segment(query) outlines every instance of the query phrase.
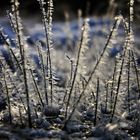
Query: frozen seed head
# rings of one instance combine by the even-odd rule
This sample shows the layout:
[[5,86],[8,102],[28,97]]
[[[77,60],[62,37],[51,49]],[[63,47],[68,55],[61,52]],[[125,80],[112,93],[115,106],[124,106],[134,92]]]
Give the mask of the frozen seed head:
[[134,5],[134,0],[130,0],[130,21],[133,22],[134,9],[133,7]]

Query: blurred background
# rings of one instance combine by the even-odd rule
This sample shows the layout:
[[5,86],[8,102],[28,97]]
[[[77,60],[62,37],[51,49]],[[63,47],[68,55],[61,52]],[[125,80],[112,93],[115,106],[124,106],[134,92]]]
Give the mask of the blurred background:
[[[79,9],[81,10],[82,17],[89,16],[88,22],[90,29],[88,33],[90,40],[89,38],[88,44],[89,48],[93,48],[94,49],[93,54],[91,60],[99,57],[94,52],[98,52],[103,47],[107,37],[109,35],[112,24],[114,20],[114,16],[120,14],[124,15],[125,19],[129,17],[129,0],[54,0],[54,10],[53,19],[54,21],[52,29],[53,35],[53,47],[57,49],[57,50],[61,50],[74,52],[75,48],[77,48],[77,44],[81,35],[82,18],[77,18]],[[19,11],[20,9],[20,16],[22,19],[23,31],[26,38],[26,43],[32,47],[28,47],[28,52],[34,60],[37,65],[39,61],[36,58],[36,52],[32,51],[35,45],[38,40],[45,49],[46,47],[46,38],[42,24],[41,20],[41,16],[39,4],[37,0],[19,0],[20,4]],[[4,34],[7,35],[10,40],[11,45],[14,47],[16,46],[15,40],[15,33],[11,27],[10,23],[7,17],[7,13],[6,11],[11,9],[10,4],[10,0],[0,0],[0,24],[3,29]],[[112,49],[109,50],[109,56],[114,57],[118,53],[122,51],[122,47],[125,39],[125,32],[124,27],[121,22],[120,25],[117,29],[116,41],[112,41]],[[133,28],[135,41],[135,45],[140,51],[140,38],[139,40],[140,34],[140,0],[134,0],[134,21]],[[7,50],[3,48],[3,40],[0,40],[0,46],[4,56],[6,59],[5,53]],[[58,59],[59,61],[63,59],[64,54],[60,52],[60,56],[62,56],[62,59]],[[56,61],[56,65],[60,66],[63,65]],[[43,0],[47,2],[49,0]],[[47,3],[46,6],[46,11],[47,9]],[[56,58],[54,54],[54,59]]]
[[[120,12],[120,10],[123,15],[127,15],[128,11],[128,4],[129,0],[54,0],[54,4],[55,8],[54,13],[54,20],[64,20],[64,12],[70,13],[69,14],[72,19],[76,17],[78,9],[81,9],[82,11],[82,16],[84,16],[87,14],[97,16],[103,16],[109,14],[116,14]],[[39,8],[39,6],[37,0],[19,0],[21,4],[20,3],[21,14],[26,17],[35,16],[39,14],[40,13]],[[5,16],[6,14],[6,10],[10,9],[10,0],[1,0],[0,3],[0,10],[1,16]],[[139,20],[140,18],[140,0],[135,0],[135,8],[134,6],[135,12],[135,19]]]

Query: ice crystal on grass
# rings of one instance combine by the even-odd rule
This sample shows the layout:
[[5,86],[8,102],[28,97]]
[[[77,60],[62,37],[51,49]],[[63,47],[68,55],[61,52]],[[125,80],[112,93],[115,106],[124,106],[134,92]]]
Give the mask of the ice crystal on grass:
[[[47,62],[47,68],[50,68],[48,69],[47,70],[47,76],[49,76],[50,91],[51,101],[50,101],[52,105],[53,99],[53,86],[52,71],[51,53],[52,43],[52,21],[53,5],[53,1],[51,0],[48,2],[48,11],[47,13],[44,7],[44,5],[47,4],[43,1],[45,0],[38,0],[40,5],[40,7],[42,14],[42,20],[44,27],[46,42],[46,46]],[[46,97],[46,101],[48,105],[49,100],[48,102],[47,87],[45,80],[44,79],[44,86],[45,86],[44,88]],[[45,79],[45,77],[43,78]]]
[[89,25],[88,21],[89,23],[89,19],[85,19],[84,23],[85,21],[83,28],[84,31],[83,36],[82,46],[81,53],[80,64],[79,62],[80,66],[79,65],[80,69],[79,67],[79,73],[80,75],[85,76],[85,75],[87,72],[87,70],[86,70],[88,66],[86,64],[86,60],[87,58],[86,57],[88,52],[89,44],[90,37],[89,34],[90,29]]

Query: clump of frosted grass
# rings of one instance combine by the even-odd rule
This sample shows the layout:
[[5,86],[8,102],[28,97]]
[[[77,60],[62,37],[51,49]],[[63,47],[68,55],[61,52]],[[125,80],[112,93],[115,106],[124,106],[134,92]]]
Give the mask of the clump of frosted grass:
[[[50,129],[62,129],[67,131],[69,124],[73,122],[79,123],[79,120],[83,125],[88,124],[86,135],[88,138],[88,132],[93,126],[96,127],[104,124],[108,127],[108,123],[117,123],[117,121],[122,121],[121,115],[124,114],[131,113],[135,105],[137,111],[139,108],[140,90],[139,75],[139,70],[136,61],[136,56],[134,35],[132,26],[133,22],[133,7],[134,1],[130,0],[129,7],[129,17],[126,18],[121,15],[115,17],[112,26],[104,44],[104,47],[97,46],[99,51],[94,52],[88,52],[97,50],[94,48],[89,48],[89,41],[94,41],[90,36],[89,18],[84,18],[82,28],[81,25],[81,18],[79,13],[79,27],[81,35],[79,37],[79,41],[77,44],[77,48],[73,49],[76,52],[67,52],[67,54],[62,56],[61,58],[66,60],[54,60],[55,58],[60,52],[54,49],[52,29],[53,1],[49,0],[47,4],[45,0],[38,0],[40,7],[45,37],[45,50],[39,40],[34,43],[34,48],[32,48],[34,53],[38,59],[38,69],[36,66],[30,59],[28,48],[29,47],[26,43],[20,16],[19,11],[19,4],[18,0],[11,0],[12,8],[8,14],[12,28],[15,33],[15,38],[16,48],[11,48],[11,45],[9,41],[0,29],[0,34],[5,44],[6,48],[10,53],[12,61],[11,61],[15,68],[15,72],[10,70],[5,60],[1,57],[0,60],[0,64],[2,68],[1,74],[3,75],[1,78],[4,88],[4,92],[7,98],[7,103],[8,119],[11,125],[17,123],[23,126],[33,127],[35,128],[42,125],[42,128],[52,126]],[[54,81],[63,82],[61,78],[57,77],[57,71],[53,71],[53,67],[59,70],[62,68],[59,64],[63,65],[63,73],[66,72],[68,77],[64,84],[65,86],[59,86],[60,84],[54,84]],[[119,44],[122,49],[116,56],[110,57],[110,50],[118,46]],[[124,39],[117,37],[119,36],[118,31],[121,25],[123,25],[125,34]],[[133,101],[131,98],[131,92],[133,83],[136,85],[137,92]],[[139,121],[136,117],[139,112],[138,110],[134,115],[133,119],[136,126],[139,126]],[[90,64],[88,61],[91,53],[96,57],[90,59]],[[48,4],[48,9],[46,12],[45,5]],[[109,1],[111,6],[113,1]],[[55,125],[57,121],[60,125]],[[64,68],[66,64],[68,69]],[[3,117],[5,121],[7,118]],[[45,118],[46,123],[43,122]],[[5,115],[3,110],[3,116]]]

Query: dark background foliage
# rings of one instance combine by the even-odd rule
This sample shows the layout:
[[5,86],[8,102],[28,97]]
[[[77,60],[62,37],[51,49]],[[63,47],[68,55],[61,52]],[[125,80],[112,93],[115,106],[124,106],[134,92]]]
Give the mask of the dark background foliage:
[[[109,5],[110,0],[54,0],[55,10],[55,19],[64,19],[64,11],[70,12],[69,13],[73,16],[77,14],[77,9],[82,9],[83,13],[83,16],[87,15],[85,14],[87,13],[91,15],[105,15],[110,4]],[[39,13],[39,8],[37,0],[19,0],[21,4],[20,3],[20,8],[23,15],[27,16],[31,16],[35,15]],[[115,8],[115,13],[119,13],[121,11],[122,14],[127,15],[128,11],[128,4],[129,0],[115,0],[114,6]],[[9,9],[10,5],[10,0],[1,0],[0,3],[0,12],[4,14],[7,9]],[[140,0],[135,0],[135,11],[137,14],[138,17],[140,13],[140,11],[139,13]]]

